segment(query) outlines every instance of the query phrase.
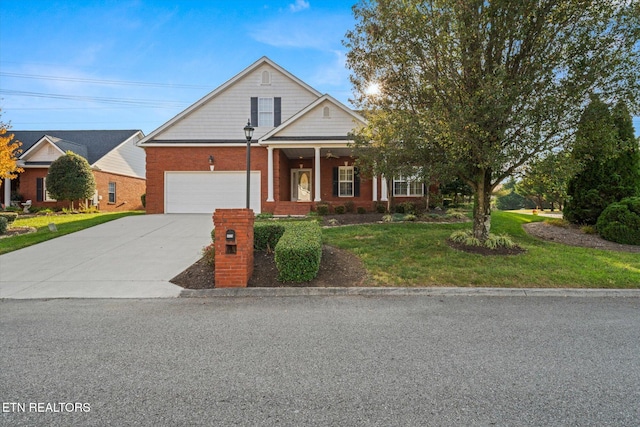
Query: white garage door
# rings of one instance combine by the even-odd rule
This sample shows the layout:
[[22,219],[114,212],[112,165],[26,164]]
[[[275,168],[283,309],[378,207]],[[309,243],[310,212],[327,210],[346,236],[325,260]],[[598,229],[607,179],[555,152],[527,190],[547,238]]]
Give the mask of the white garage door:
[[[227,171],[219,172],[165,172],[165,213],[207,213],[211,214],[218,208],[246,208],[246,171],[231,172]],[[256,213],[260,213],[260,171],[251,171],[250,208]]]

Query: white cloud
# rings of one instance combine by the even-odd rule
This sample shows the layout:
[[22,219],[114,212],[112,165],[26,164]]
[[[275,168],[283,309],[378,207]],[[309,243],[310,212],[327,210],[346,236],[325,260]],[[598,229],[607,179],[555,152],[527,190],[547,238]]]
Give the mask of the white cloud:
[[302,0],[296,0],[295,3],[290,4],[289,6],[289,10],[294,13],[297,12],[310,8],[310,4],[308,1]]

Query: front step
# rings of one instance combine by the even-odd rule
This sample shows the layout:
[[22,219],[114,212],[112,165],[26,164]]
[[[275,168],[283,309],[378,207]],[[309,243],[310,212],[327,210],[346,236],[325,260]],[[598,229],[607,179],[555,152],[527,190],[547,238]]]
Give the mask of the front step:
[[278,202],[274,210],[274,214],[279,216],[283,215],[287,215],[304,216],[309,214],[311,210],[311,202]]

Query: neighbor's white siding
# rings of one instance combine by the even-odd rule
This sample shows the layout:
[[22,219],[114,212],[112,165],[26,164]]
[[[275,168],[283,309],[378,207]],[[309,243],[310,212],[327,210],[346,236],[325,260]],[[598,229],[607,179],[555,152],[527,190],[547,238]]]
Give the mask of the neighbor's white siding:
[[28,154],[28,159],[23,159],[30,162],[50,162],[54,161],[58,158],[63,155],[59,149],[54,145],[48,141],[39,145],[41,146],[35,149],[36,150]]
[[[202,106],[155,137],[154,141],[169,140],[245,140],[243,129],[250,117],[251,110],[250,97],[281,97],[282,118],[283,122],[313,102],[317,96],[268,64],[264,64],[242,78]],[[272,127],[254,127],[254,141],[274,128]],[[262,84],[262,71],[268,71],[271,75],[271,84]]]
[[94,166],[103,171],[116,174],[141,178],[145,178],[145,174],[146,168],[145,163],[146,159],[144,150],[134,144],[141,139],[141,134],[136,134],[130,138],[125,142],[107,154],[95,163]]

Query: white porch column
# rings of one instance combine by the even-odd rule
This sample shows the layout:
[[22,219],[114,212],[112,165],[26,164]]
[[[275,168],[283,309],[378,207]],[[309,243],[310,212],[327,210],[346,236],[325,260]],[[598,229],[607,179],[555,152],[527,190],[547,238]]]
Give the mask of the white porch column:
[[273,158],[273,147],[269,146],[267,147],[268,153],[268,189],[267,202],[274,202],[274,181]]
[[372,199],[374,202],[378,201],[378,194],[377,187],[378,180],[377,176],[374,175],[372,179]]
[[321,172],[320,174],[321,165],[320,147],[314,147],[315,155],[315,160],[314,167],[315,165],[314,189],[314,202],[318,202],[321,201],[321,187],[320,182]]
[[5,207],[9,207],[11,202],[11,181],[9,178],[5,178],[3,187],[4,191],[4,203]]
[[388,201],[388,194],[387,181],[385,176],[383,174],[381,177],[381,201]]

